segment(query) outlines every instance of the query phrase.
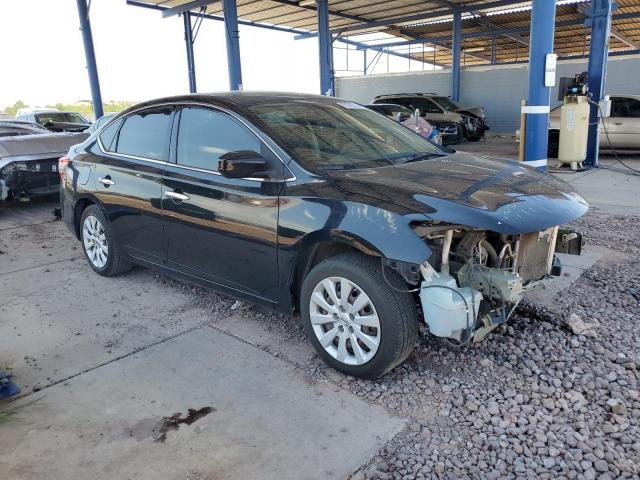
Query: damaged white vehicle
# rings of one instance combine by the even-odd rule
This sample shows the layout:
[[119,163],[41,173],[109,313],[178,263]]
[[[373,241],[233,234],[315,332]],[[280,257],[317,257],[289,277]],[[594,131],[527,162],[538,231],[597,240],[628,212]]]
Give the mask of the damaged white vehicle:
[[28,122],[16,121],[0,121],[0,201],[8,201],[16,199],[27,199],[35,196],[53,194],[59,191],[58,159],[67,153],[72,146],[81,142],[89,136],[84,133],[53,133],[39,125]]

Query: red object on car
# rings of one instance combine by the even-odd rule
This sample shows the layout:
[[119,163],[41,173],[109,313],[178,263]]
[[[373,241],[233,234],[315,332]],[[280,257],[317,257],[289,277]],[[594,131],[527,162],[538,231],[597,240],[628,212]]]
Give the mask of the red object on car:
[[68,156],[64,156],[59,158],[58,163],[58,171],[61,181],[64,177],[64,169],[70,164],[70,160]]

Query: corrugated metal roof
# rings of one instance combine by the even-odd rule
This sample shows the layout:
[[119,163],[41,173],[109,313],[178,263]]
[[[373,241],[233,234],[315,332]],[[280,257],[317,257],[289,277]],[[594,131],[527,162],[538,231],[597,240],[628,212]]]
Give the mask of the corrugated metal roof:
[[[413,59],[447,65],[451,63],[451,38],[452,17],[450,11],[452,5],[474,7],[474,11],[463,14],[463,64],[469,65],[490,63],[494,35],[497,63],[528,60],[529,27],[531,19],[530,1],[519,2],[508,7],[495,7],[495,1],[435,0],[329,0],[330,28],[335,29],[349,28],[344,34],[351,36],[363,33],[384,32],[396,37],[400,41],[426,38],[436,42],[435,51],[427,51],[423,57],[421,44],[413,45],[410,54]],[[245,20],[315,32],[317,27],[315,3],[308,0],[237,0],[238,18]],[[591,2],[563,0],[559,2],[556,13],[555,53],[564,56],[584,55],[589,51],[589,28],[582,23],[586,16],[579,10],[588,8]],[[637,50],[640,46],[640,18],[620,18],[621,14],[640,13],[640,0],[615,0],[619,7],[614,13],[609,51]],[[192,0],[138,0],[142,3],[169,8],[188,4]],[[370,27],[365,22],[390,20],[405,16],[423,17],[391,25]],[[223,15],[222,1],[216,1],[206,6],[206,14]],[[408,52],[407,46],[401,47],[404,54]],[[426,45],[432,47],[433,43],[426,41]],[[475,34],[471,38],[465,34]]]

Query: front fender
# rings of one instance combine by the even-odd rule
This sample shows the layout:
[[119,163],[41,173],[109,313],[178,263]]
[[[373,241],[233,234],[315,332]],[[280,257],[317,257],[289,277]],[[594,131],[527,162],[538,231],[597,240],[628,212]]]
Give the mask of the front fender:
[[425,216],[420,214],[398,214],[380,207],[361,203],[336,199],[288,198],[280,207],[278,234],[280,249],[293,254],[314,239],[325,241],[332,240],[349,244],[366,253],[375,254],[394,260],[407,263],[421,264],[430,257],[431,251],[424,241],[415,233],[410,222],[427,220]]
[[281,197],[278,226],[278,267],[281,296],[279,302],[279,308],[283,311],[293,311],[291,288],[299,261],[307,264],[308,258],[301,258],[311,254],[318,245],[329,243],[348,246],[369,255],[380,256],[393,261],[417,265],[427,260],[431,255],[431,250],[410,226],[413,221],[423,222],[427,219],[423,214],[409,213],[395,213],[380,206],[339,199],[289,197]]

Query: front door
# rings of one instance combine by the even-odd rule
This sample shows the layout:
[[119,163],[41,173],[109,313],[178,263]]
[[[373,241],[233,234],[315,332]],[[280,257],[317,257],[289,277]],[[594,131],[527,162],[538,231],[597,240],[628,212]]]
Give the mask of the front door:
[[102,152],[95,165],[95,187],[96,195],[102,204],[118,241],[127,252],[133,257],[161,264],[166,258],[163,236],[161,208],[161,179],[169,153],[169,146],[173,109],[168,107],[138,111],[111,125],[100,134]]
[[279,194],[283,183],[275,178],[255,179],[230,179],[218,174],[218,158],[225,153],[246,150],[258,152],[283,171],[284,166],[252,131],[231,115],[215,109],[194,106],[181,109],[173,162],[167,168],[163,177],[163,214],[169,267],[238,291],[272,302],[277,301],[278,295],[277,270],[277,234]]
[[[640,100],[635,98],[627,97],[612,97],[611,116],[605,119],[606,133],[603,128],[600,128],[600,134],[601,144],[606,146],[606,148],[640,148]],[[610,144],[606,137],[607,132],[610,139]]]

